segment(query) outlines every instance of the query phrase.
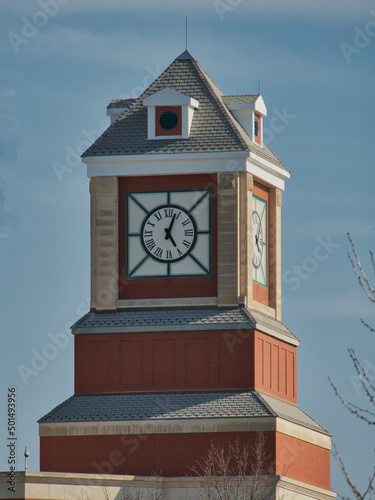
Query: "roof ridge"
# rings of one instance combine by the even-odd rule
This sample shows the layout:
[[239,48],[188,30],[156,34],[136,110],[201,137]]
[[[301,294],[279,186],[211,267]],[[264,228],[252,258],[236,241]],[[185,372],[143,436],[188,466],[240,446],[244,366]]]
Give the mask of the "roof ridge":
[[[212,96],[215,100],[223,114],[227,120],[232,130],[240,141],[241,145],[245,151],[249,151],[249,146],[236,126],[238,123],[228,109],[224,104],[222,99],[224,95],[223,91],[219,88],[203,69],[198,62],[194,60],[192,65],[196,66],[196,71],[201,73],[201,78],[204,83]],[[216,93],[215,86],[221,94],[220,99]],[[245,133],[242,128],[241,126],[243,133]],[[204,78],[203,80],[202,75]]]

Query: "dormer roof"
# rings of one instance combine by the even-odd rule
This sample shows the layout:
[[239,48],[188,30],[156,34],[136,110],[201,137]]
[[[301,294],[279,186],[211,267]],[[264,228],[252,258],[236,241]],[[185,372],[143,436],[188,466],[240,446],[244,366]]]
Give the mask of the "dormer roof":
[[[182,153],[188,154],[207,153],[252,152],[284,170],[289,171],[266,144],[261,147],[252,141],[248,135],[235,118],[229,109],[228,100],[233,100],[235,96],[226,96],[205,72],[197,61],[193,58],[189,52],[185,51],[171,63],[171,64],[92,145],[82,156],[87,157],[141,155],[175,154]],[[195,110],[190,132],[188,138],[169,138],[148,140],[147,109],[143,102],[162,91],[167,92],[171,90],[199,102],[199,108]]]
[[169,105],[173,106],[178,105],[189,105],[197,108],[199,104],[197,100],[190,97],[170,88],[171,87],[166,87],[161,90],[143,99],[143,105],[146,106]]

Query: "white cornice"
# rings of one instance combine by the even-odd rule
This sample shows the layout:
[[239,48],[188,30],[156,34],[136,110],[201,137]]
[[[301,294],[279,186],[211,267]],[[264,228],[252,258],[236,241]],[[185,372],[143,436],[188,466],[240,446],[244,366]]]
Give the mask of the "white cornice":
[[167,154],[159,155],[129,155],[84,157],[83,161],[87,166],[87,173],[88,177],[110,176],[161,175],[234,172],[247,171],[251,173],[257,178],[282,190],[285,188],[285,180],[290,178],[289,172],[266,160],[262,157],[252,152],[230,152],[226,153],[206,153],[202,154],[196,153]]

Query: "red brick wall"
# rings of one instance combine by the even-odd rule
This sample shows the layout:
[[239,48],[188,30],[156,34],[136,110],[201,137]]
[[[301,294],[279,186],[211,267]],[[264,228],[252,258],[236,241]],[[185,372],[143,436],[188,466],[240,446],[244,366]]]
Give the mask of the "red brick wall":
[[84,334],[75,336],[75,393],[94,393],[136,391],[185,390],[251,389],[254,385],[254,356],[253,331],[222,330],[224,331],[160,332],[100,334]]
[[143,391],[253,389],[296,403],[297,399],[296,362],[296,347],[258,331],[248,330],[218,330],[220,331],[160,332],[98,334],[84,334],[75,336],[75,393],[101,393]]
[[[115,474],[147,475],[158,474],[169,477],[177,476],[194,475],[191,469],[205,456],[212,442],[218,444],[226,446],[237,439],[240,444],[253,446],[258,433],[212,433],[136,435],[74,436],[40,437],[40,471],[57,472]],[[269,458],[271,473],[274,473],[275,437],[274,432],[265,432],[266,441],[265,452]]]
[[317,446],[280,433],[276,433],[276,474],[284,475],[303,482],[329,490],[330,488],[330,450],[323,448]]
[[[222,433],[165,434],[139,435],[73,436],[40,437],[40,471],[57,472],[146,475],[177,476],[194,475],[191,469],[205,456],[212,442],[224,446],[237,440],[242,445],[253,446],[257,436],[256,432],[245,433],[228,432]],[[280,433],[270,431],[263,433],[266,439],[264,452],[267,464],[266,474],[278,474],[325,489],[330,490],[330,451],[323,448]]]
[[[217,297],[217,178],[216,174],[208,175],[207,174],[196,175],[155,176],[135,177],[119,177],[119,184],[119,299],[137,299],[203,297]],[[212,275],[209,277],[137,279],[126,280],[126,191],[144,191],[167,190],[192,189],[210,189],[212,198],[211,207],[212,219],[211,223],[212,237]]]
[[296,347],[257,331],[255,333],[255,378],[254,387],[258,390],[274,396],[282,398],[293,403],[297,402],[296,352]]

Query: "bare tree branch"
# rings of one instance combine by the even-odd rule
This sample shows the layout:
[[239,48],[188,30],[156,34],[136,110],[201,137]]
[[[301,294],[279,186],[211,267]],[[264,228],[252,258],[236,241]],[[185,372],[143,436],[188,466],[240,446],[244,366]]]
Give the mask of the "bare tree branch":
[[[362,289],[367,296],[371,302],[375,302],[375,290],[372,286],[365,273],[358,255],[356,251],[355,245],[351,237],[350,233],[346,233],[351,244],[353,256],[349,251],[348,256],[352,266],[354,272]],[[370,251],[371,260],[375,271],[375,265],[374,256],[372,252]]]
[[238,440],[225,447],[212,442],[205,456],[191,468],[194,476],[198,476],[200,479],[196,489],[196,498],[200,500],[270,500],[275,498],[275,489],[280,477],[273,475],[272,464],[266,446],[266,440],[263,433],[258,433],[257,439],[253,445],[240,445]]
[[[370,408],[361,407],[353,403],[345,401],[330,377],[329,380],[334,392],[345,408],[357,418],[365,422],[370,425],[375,425],[375,386],[365,368],[359,360],[354,349],[349,347],[348,351],[356,372],[358,379],[370,406]],[[375,290],[367,277],[363,268],[354,243],[349,232],[347,234],[351,247],[351,252],[348,252],[348,257],[361,288],[371,302],[375,304]],[[368,497],[371,500],[375,493],[375,465],[368,480],[368,484],[364,493],[360,493],[352,480],[338,451],[335,443],[332,443],[334,457],[353,494],[357,500],[364,500]],[[370,258],[375,276],[375,261],[373,252],[370,250]],[[367,327],[370,331],[375,333],[375,329],[362,319],[361,320],[362,324]],[[342,500],[349,500],[349,498],[341,496]]]

